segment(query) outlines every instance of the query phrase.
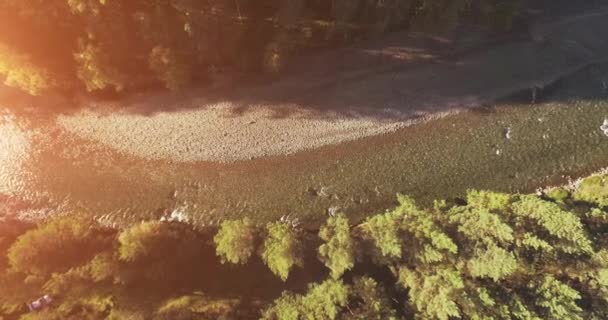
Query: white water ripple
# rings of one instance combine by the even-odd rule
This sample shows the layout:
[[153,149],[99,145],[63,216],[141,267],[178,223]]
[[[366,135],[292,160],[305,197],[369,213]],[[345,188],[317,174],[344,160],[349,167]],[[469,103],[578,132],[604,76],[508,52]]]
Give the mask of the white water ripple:
[[13,117],[8,114],[0,114],[0,193],[11,194],[16,194],[19,190],[23,190],[24,181],[23,176],[22,167],[29,157],[31,146],[30,142],[31,138],[30,134],[21,129],[14,121]]

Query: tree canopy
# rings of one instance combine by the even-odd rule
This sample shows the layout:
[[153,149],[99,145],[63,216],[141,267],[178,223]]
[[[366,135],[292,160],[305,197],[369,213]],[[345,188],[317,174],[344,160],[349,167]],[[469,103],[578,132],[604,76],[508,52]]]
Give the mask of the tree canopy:
[[320,1],[316,0],[213,0],[209,1],[177,0],[148,1],[142,0],[66,0],[30,1],[0,0],[0,72],[5,84],[20,88],[34,95],[43,94],[51,90],[70,91],[85,89],[89,91],[121,91],[162,85],[174,91],[193,82],[206,83],[212,82],[216,74],[237,74],[245,72],[280,72],[289,62],[289,57],[312,49],[339,46],[394,30],[408,27],[437,29],[452,26],[463,20],[473,24],[487,25],[495,29],[509,29],[522,8],[523,1],[470,0],[389,0],[385,1],[355,0]]
[[[198,230],[187,224],[174,222],[143,222],[123,230],[106,230],[83,218],[62,217],[34,226],[20,227],[0,238],[0,246],[9,263],[0,273],[0,316],[22,319],[204,319],[210,318],[283,320],[318,319],[338,320],[357,319],[403,319],[416,318],[433,320],[466,319],[606,319],[608,314],[608,212],[588,185],[581,184],[574,190],[564,188],[559,200],[543,195],[514,195],[485,191],[469,191],[463,203],[440,201],[430,208],[419,207],[411,197],[398,195],[398,206],[351,227],[344,213],[329,217],[316,235],[279,220],[257,230],[248,219],[225,221],[213,238],[207,236],[210,229]],[[24,313],[24,303],[39,298],[44,293],[56,298],[52,305],[37,313]],[[251,258],[256,250],[255,237],[261,241],[259,253],[264,263]],[[588,201],[580,200],[581,189],[589,193]],[[295,265],[308,272],[291,273]]]

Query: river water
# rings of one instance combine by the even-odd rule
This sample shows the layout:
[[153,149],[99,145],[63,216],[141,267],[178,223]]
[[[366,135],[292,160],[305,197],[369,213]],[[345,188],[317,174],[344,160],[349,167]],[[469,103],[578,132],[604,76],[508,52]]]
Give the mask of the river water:
[[356,220],[391,207],[398,192],[412,195],[423,205],[430,205],[433,199],[462,197],[469,188],[516,192],[532,192],[539,187],[558,184],[608,166],[608,139],[599,128],[608,114],[608,102],[600,85],[594,85],[603,73],[591,68],[561,82],[545,95],[541,104],[531,105],[523,99],[513,99],[482,108],[402,129],[396,132],[280,157],[270,157],[224,164],[207,162],[174,163],[167,161],[141,159],[71,135],[54,126],[54,116],[5,108],[0,121],[0,192],[35,209],[19,212],[23,217],[37,218],[55,214],[90,214],[107,223],[118,227],[149,219],[156,219],[175,211],[199,226],[214,225],[224,219],[244,216],[255,217],[260,224],[288,214],[313,226],[324,219],[329,209],[343,211]]
[[[355,221],[391,207],[397,192],[412,195],[423,205],[431,205],[434,199],[463,197],[469,188],[514,192],[532,192],[540,187],[562,183],[608,166],[608,139],[599,128],[608,115],[608,67],[600,65],[591,66],[539,92],[539,104],[530,104],[529,84],[544,86],[569,71],[605,59],[608,46],[604,32],[608,11],[594,10],[552,23],[539,23],[531,30],[535,43],[513,44],[511,51],[489,50],[478,55],[499,55],[483,65],[476,56],[452,65],[438,64],[429,69],[450,69],[457,77],[436,77],[425,69],[419,72],[432,76],[429,95],[419,95],[424,86],[400,88],[398,98],[408,94],[421,97],[422,102],[432,104],[452,99],[449,93],[457,87],[467,92],[497,97],[512,89],[512,80],[524,75],[517,87],[524,90],[521,96],[385,134],[282,156],[274,156],[228,163],[199,162],[178,162],[144,159],[70,133],[57,124],[58,113],[46,107],[56,103],[44,97],[24,105],[9,104],[13,100],[1,98],[0,117],[0,198],[9,199],[11,210],[23,218],[39,218],[60,214],[87,214],[116,227],[148,219],[158,219],[173,212],[200,226],[215,225],[223,219],[248,216],[261,223],[289,215],[313,226],[325,219],[329,210],[345,211]],[[371,90],[369,81],[356,81],[328,104],[349,98],[359,101],[365,94],[350,94],[367,90],[384,104],[394,89],[379,80]],[[412,70],[401,74],[415,84],[423,78]],[[405,78],[395,82],[392,74],[380,74],[396,86],[404,85]],[[313,100],[323,102],[328,95],[317,94]],[[473,70],[475,77],[462,70]],[[498,77],[504,73],[514,77]]]

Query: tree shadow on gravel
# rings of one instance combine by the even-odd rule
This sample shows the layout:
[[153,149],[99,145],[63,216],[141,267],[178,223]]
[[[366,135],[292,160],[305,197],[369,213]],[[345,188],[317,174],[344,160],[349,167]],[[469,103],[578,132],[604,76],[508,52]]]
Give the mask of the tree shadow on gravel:
[[512,33],[499,36],[477,28],[465,27],[440,35],[405,32],[392,33],[380,39],[293,59],[289,68],[279,76],[254,76],[213,88],[191,87],[174,93],[156,89],[113,99],[87,98],[35,97],[28,99],[8,97],[0,91],[0,101],[24,101],[30,107],[36,105],[51,106],[47,108],[30,108],[41,113],[69,113],[78,111],[84,107],[104,113],[116,112],[148,116],[160,113],[172,113],[203,110],[214,107],[227,108],[229,117],[237,117],[249,112],[267,109],[270,118],[286,118],[292,116],[315,118],[359,118],[364,117],[401,120],[477,107],[497,102],[534,88],[548,88],[561,79],[603,59],[608,53],[608,39],[602,34],[608,27],[608,14],[596,9],[563,18],[560,10],[553,14],[559,17],[553,20],[544,16],[541,24],[530,23],[529,29],[522,27]]

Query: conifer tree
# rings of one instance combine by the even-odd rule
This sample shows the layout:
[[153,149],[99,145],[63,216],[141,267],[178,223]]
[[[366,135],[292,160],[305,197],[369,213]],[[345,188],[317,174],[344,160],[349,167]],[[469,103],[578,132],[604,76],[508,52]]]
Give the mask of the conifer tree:
[[332,278],[337,279],[347,270],[351,269],[354,265],[353,241],[350,233],[350,229],[347,218],[342,214],[328,218],[326,225],[320,229],[319,236],[325,243],[319,247],[319,255],[320,259],[331,271]]
[[296,295],[286,292],[269,307],[263,313],[262,320],[298,320],[302,319],[335,320],[346,305],[348,301],[349,287],[338,280],[329,279],[319,284],[311,284],[306,295]]
[[262,258],[271,271],[284,281],[287,279],[290,271],[294,266],[303,266],[302,249],[298,240],[296,233],[289,224],[278,222],[267,224],[267,233],[262,250]]
[[23,234],[13,243],[8,252],[8,258],[11,268],[15,271],[42,277],[48,277],[54,272],[63,272],[68,270],[73,266],[79,266],[110,245],[112,239],[108,237],[103,233],[93,228],[92,222],[85,218],[57,218]]
[[360,320],[394,320],[398,319],[397,312],[393,307],[385,289],[375,280],[368,276],[364,276],[355,279],[350,292],[348,307],[349,313],[341,317],[341,319]]
[[217,254],[221,259],[223,263],[227,262],[235,264],[245,264],[249,259],[255,250],[256,235],[257,231],[255,227],[248,218],[245,218],[240,220],[229,220],[222,222],[220,229],[214,238]]

